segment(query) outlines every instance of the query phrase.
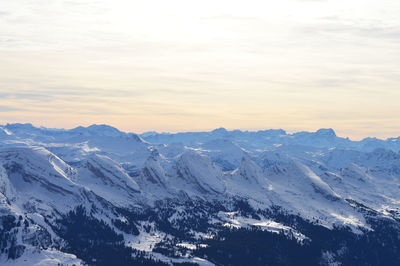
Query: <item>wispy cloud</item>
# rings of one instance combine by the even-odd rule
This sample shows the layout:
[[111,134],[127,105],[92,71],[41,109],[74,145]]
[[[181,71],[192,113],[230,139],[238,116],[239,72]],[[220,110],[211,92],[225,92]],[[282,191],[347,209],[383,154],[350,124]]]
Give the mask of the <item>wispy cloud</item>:
[[1,106],[0,104],[0,112],[10,112],[17,111],[21,111],[24,109],[11,107],[5,106]]

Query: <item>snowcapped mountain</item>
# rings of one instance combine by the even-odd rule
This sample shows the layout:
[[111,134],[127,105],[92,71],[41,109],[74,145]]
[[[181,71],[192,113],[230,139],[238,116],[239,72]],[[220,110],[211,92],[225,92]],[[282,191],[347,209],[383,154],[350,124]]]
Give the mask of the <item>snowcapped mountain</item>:
[[171,182],[178,183],[183,186],[184,191],[193,191],[199,192],[202,194],[216,193],[220,193],[224,192],[225,188],[223,184],[221,179],[223,174],[221,170],[213,164],[210,158],[206,156],[200,154],[194,151],[188,151],[180,156],[173,168],[171,168],[170,175],[177,178]]
[[248,152],[231,141],[226,139],[215,139],[217,140],[212,140],[205,143],[201,145],[201,149],[203,149],[203,153],[209,156],[222,170],[226,171],[233,170],[239,166],[242,158]]
[[[7,124],[0,127],[0,264],[30,265],[34,262],[38,264],[140,265],[189,263],[204,265],[263,265],[267,264],[284,265],[314,265],[394,265],[399,261],[400,205],[400,143],[397,137],[385,140],[369,139],[358,141],[338,137],[332,129],[321,129],[315,132],[303,132],[288,134],[282,130],[268,130],[255,132],[219,129],[209,132],[192,132],[172,134],[151,132],[140,135],[122,132],[108,125],[95,125],[68,130],[37,128],[29,124]],[[365,250],[375,250],[366,255]]]

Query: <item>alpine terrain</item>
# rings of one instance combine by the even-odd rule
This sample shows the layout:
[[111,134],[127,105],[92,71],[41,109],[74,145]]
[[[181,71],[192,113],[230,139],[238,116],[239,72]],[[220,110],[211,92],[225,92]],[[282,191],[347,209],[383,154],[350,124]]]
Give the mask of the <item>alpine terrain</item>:
[[219,129],[210,132],[162,133],[150,132],[139,135],[124,132],[106,125],[95,125],[67,130],[34,127],[30,124],[8,124],[0,126],[0,265],[400,265],[400,138],[381,139],[369,138],[359,141],[338,137],[332,129],[321,129],[315,132],[301,132],[289,134],[283,130],[247,131]]

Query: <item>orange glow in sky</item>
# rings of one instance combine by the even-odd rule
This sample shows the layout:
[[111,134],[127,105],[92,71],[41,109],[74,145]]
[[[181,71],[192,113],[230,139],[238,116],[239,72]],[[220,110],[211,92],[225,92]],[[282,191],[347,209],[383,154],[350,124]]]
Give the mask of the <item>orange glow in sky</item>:
[[357,139],[368,136],[391,137],[400,136],[400,16],[400,2],[396,0],[334,0],[317,1],[295,0],[269,1],[214,1],[170,0],[154,1],[108,0],[88,1],[21,0],[0,2],[0,123],[30,122],[37,126],[68,128],[96,123],[109,124],[126,131],[141,132],[152,130],[165,131],[207,130],[223,126],[229,129],[256,129],[282,128],[289,131],[308,130],[331,127],[340,135]]

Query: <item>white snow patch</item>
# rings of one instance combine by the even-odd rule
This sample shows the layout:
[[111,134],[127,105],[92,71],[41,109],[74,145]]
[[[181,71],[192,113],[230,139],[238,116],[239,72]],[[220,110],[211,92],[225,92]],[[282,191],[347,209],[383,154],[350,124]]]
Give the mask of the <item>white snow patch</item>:
[[0,259],[0,264],[4,266],[9,266],[13,265],[20,266],[52,266],[60,264],[61,265],[69,265],[67,266],[75,265],[77,266],[82,265],[86,265],[73,254],[63,253],[57,250],[51,249],[43,250],[35,249],[37,248],[28,247],[24,252],[22,256],[14,260],[7,260],[3,258]]

